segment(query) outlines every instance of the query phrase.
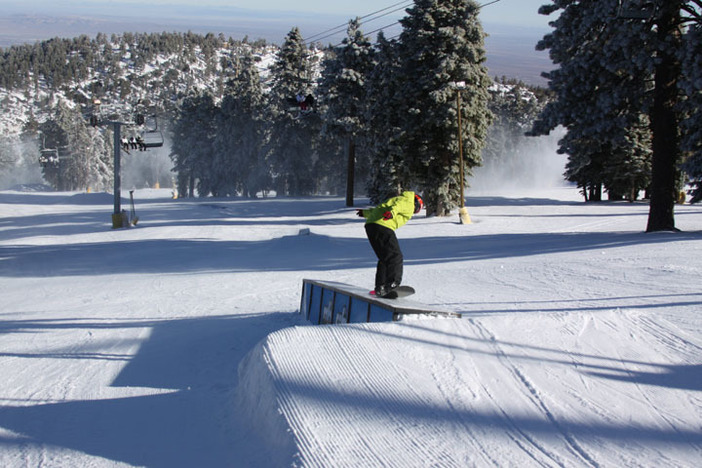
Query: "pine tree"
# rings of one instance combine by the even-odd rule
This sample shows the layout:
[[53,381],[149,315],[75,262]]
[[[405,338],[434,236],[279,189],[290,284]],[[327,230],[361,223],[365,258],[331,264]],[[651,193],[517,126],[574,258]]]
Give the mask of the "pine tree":
[[683,78],[680,84],[683,91],[687,98],[683,103],[684,118],[681,123],[682,133],[681,147],[687,154],[687,158],[683,166],[684,170],[689,178],[692,187],[691,196],[691,203],[699,202],[702,198],[702,23],[691,28],[685,38],[683,60]]
[[[603,186],[614,194],[629,193],[645,187],[649,178],[640,176],[650,165],[650,149],[640,143],[649,139],[641,125],[645,109],[651,105],[649,86],[653,72],[650,49],[631,39],[635,37],[645,38],[643,44],[650,44],[651,31],[642,22],[622,21],[618,14],[618,1],[580,2],[561,0],[550,6],[546,5],[540,10],[544,14],[550,14],[562,8],[561,16],[554,22],[555,30],[538,44],[537,49],[549,49],[551,58],[560,67],[548,74],[549,86],[556,96],[547,106],[534,126],[536,133],[547,133],[558,125],[566,127],[569,135],[562,140],[561,151],[569,155],[566,177],[583,189],[586,200],[599,201]],[[623,180],[637,180],[632,187],[625,189],[621,186]]]
[[406,103],[401,91],[403,80],[400,70],[399,45],[397,41],[387,40],[381,31],[377,38],[375,59],[376,64],[369,76],[367,89],[365,110],[368,123],[369,178],[366,187],[371,203],[377,204],[397,193],[403,187],[412,187],[412,178],[409,165],[405,161],[405,154],[401,145]]
[[43,167],[44,178],[57,190],[78,190],[90,188],[105,189],[112,179],[111,152],[107,142],[107,136],[96,129],[89,129],[80,112],[71,108],[63,102],[59,102],[51,118],[40,125],[42,148],[49,156],[50,162]]
[[347,176],[347,206],[353,206],[356,154],[360,154],[365,148],[359,138],[366,134],[368,129],[364,114],[367,79],[374,66],[373,51],[370,41],[360,30],[360,21],[358,18],[349,22],[347,36],[333,52],[332,57],[325,62],[318,94],[324,97],[324,120],[322,128],[322,138],[337,142],[338,149],[346,147],[347,157],[337,154],[332,158],[338,163],[330,165],[337,178],[346,172]]
[[218,195],[220,188],[220,180],[218,176],[218,168],[214,163],[214,144],[216,107],[212,95],[207,92],[191,93],[184,99],[180,107],[172,129],[172,144],[170,156],[174,163],[174,171],[178,174],[177,179],[179,196],[184,197],[188,196],[193,197],[197,188],[198,195],[204,197],[213,193]]
[[278,194],[296,196],[310,194],[316,192],[316,184],[313,172],[316,158],[316,147],[320,123],[316,112],[304,116],[295,109],[294,99],[298,96],[314,95],[313,78],[309,51],[304,43],[298,28],[293,28],[287,36],[277,55],[276,60],[271,69],[272,86],[268,101],[270,117],[268,152],[275,179],[275,187]]
[[235,74],[226,86],[226,93],[221,103],[217,126],[217,134],[215,138],[216,164],[223,179],[226,194],[234,195],[238,192],[251,197],[258,191],[266,189],[270,171],[265,161],[263,150],[264,134],[263,112],[264,108],[262,86],[253,56],[248,49],[234,60]]
[[623,133],[626,139],[624,143],[612,148],[603,166],[604,184],[607,189],[609,200],[615,200],[625,199],[629,201],[634,201],[638,198],[639,192],[647,190],[651,182],[651,140],[650,123],[647,115],[641,114],[639,123],[634,123]]
[[[407,113],[403,145],[407,161],[424,193],[428,215],[446,215],[461,202],[458,139],[458,122],[456,92],[462,92],[461,120],[464,127],[459,130],[463,140],[463,165],[464,177],[471,175],[471,169],[481,164],[481,152],[485,145],[492,116],[488,108],[488,88],[491,84],[485,64],[484,33],[478,19],[479,5],[471,0],[416,0],[414,7],[407,10],[408,16],[401,20],[403,31],[400,37],[401,72],[405,82],[403,92]],[[451,85],[458,82],[466,83],[466,89],[458,91]]]
[[568,181],[576,183],[586,201],[597,202],[602,200],[603,187],[604,183],[603,172],[604,161],[608,154],[606,149],[602,149],[597,139],[575,137],[573,132],[566,134],[559,142],[558,154],[565,154],[569,155],[564,176]]
[[56,190],[67,190],[67,185],[63,182],[65,170],[61,165],[62,157],[64,161],[68,154],[68,134],[58,123],[56,119],[50,118],[40,124],[39,129],[41,142],[40,151],[41,149],[40,159],[42,166],[42,171],[44,179]]
[[[539,9],[542,14],[550,14],[562,9],[559,19],[553,22],[556,30],[544,38],[538,47],[550,49],[551,57],[560,68],[548,74],[550,86],[557,94],[556,102],[546,108],[542,121],[535,126],[536,132],[562,124],[568,128],[572,140],[597,141],[609,147],[609,154],[596,150],[603,158],[620,157],[620,161],[628,160],[635,166],[626,165],[626,170],[638,175],[645,167],[646,158],[641,158],[641,150],[651,152],[650,210],[646,231],[675,230],[674,209],[679,181],[678,166],[682,158],[680,142],[680,89],[678,83],[683,75],[679,56],[683,48],[683,11],[699,21],[700,0],[655,0],[652,9],[643,8],[643,3],[619,0],[584,1],[568,0],[555,0]],[[648,140],[639,133],[643,113],[648,116],[650,131],[650,146],[641,147]],[[624,170],[622,164],[602,164],[618,171]],[[618,174],[609,180],[626,179],[629,174]],[[639,10],[622,8],[628,3]]]

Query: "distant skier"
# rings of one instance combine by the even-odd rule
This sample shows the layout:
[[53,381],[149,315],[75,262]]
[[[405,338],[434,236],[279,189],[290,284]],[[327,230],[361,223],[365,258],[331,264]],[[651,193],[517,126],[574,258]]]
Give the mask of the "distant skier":
[[407,223],[411,217],[423,208],[423,201],[418,195],[411,191],[404,191],[401,195],[393,197],[374,208],[357,210],[357,215],[366,219],[365,229],[370,243],[378,259],[375,278],[375,294],[380,297],[384,297],[391,291],[401,285],[403,270],[403,255],[396,235],[395,230]]

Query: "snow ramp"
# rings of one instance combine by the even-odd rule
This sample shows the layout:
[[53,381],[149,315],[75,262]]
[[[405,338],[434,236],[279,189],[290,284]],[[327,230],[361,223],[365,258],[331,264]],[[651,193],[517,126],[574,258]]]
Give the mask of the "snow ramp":
[[[238,414],[251,439],[248,445],[270,458],[244,466],[269,467],[472,467],[503,466],[526,467],[562,466],[571,467],[698,467],[702,448],[699,389],[694,376],[700,360],[691,353],[677,372],[685,375],[684,384],[668,382],[666,368],[648,356],[668,362],[680,362],[680,344],[698,342],[693,336],[682,340],[666,333],[660,341],[646,336],[660,332],[660,326],[642,313],[601,311],[565,321],[562,314],[545,313],[524,315],[472,317],[461,320],[414,316],[395,322],[319,326],[308,324],[282,329],[267,336],[239,363]],[[649,371],[667,381],[651,385]]]
[[466,455],[467,450],[456,454],[456,439],[448,436],[456,427],[438,427],[435,421],[443,419],[448,408],[435,408],[422,397],[423,384],[417,381],[418,389],[413,388],[410,369],[397,369],[396,359],[385,357],[383,348],[394,340],[391,323],[371,323],[338,327],[298,326],[275,332],[262,341],[242,362],[239,368],[239,391],[237,395],[239,412],[265,452],[275,457],[268,466],[339,467],[376,466],[422,466],[429,461],[441,466],[463,466],[471,457]]

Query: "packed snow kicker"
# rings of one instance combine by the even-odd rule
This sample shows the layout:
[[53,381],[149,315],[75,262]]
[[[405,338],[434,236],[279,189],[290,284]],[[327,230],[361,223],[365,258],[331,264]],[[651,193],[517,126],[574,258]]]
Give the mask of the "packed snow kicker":
[[171,199],[169,190],[135,190],[140,220],[136,228],[110,230],[112,195],[20,190],[0,192],[0,269],[3,304],[0,325],[0,467],[381,466],[698,466],[702,456],[702,290],[702,206],[676,206],[676,221],[682,232],[644,233],[648,209],[645,203],[582,203],[576,188],[566,187],[515,196],[472,192],[467,199],[473,225],[460,225],[455,217],[416,217],[397,233],[405,255],[405,282],[416,287],[415,300],[464,315],[460,318],[415,317],[392,323],[311,326],[298,315],[302,278],[316,278],[372,288],[375,259],[357,216],[339,198],[273,199]]

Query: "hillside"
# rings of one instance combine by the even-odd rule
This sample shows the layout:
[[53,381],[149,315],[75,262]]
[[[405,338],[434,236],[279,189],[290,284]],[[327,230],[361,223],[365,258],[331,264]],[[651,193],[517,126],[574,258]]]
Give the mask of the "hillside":
[[[0,188],[8,188],[20,183],[42,183],[42,171],[37,162],[40,151],[46,144],[46,133],[42,136],[37,131],[49,119],[55,120],[58,104],[66,105],[81,113],[84,127],[96,111],[106,118],[133,121],[136,113],[157,114],[165,147],[150,151],[148,158],[127,155],[123,168],[128,186],[171,186],[173,182],[172,163],[169,157],[172,144],[169,130],[184,96],[204,90],[213,95],[215,105],[220,102],[229,82],[239,73],[243,56],[252,56],[265,93],[269,90],[271,66],[276,59],[279,48],[264,41],[254,42],[227,40],[222,36],[175,33],[136,34],[126,33],[122,36],[99,34],[93,39],[83,36],[71,39],[52,39],[31,45],[13,46],[0,54],[0,99],[4,111],[0,116]],[[535,141],[527,142],[523,135],[536,112],[547,99],[542,89],[527,86],[517,80],[503,79],[489,90],[495,102],[494,110],[500,117],[505,132],[495,131],[485,153],[486,164],[518,153],[516,146],[532,147]],[[319,77],[326,50],[312,48],[309,54],[314,77]],[[103,169],[92,188],[106,189],[111,179]],[[110,157],[108,147],[102,157],[108,165]],[[103,145],[111,145],[109,136],[105,135]],[[532,163],[522,157],[523,163]],[[513,173],[521,169],[512,167]]]
[[0,117],[0,128],[6,136],[16,134],[32,119],[42,121],[45,113],[60,99],[89,113],[94,101],[98,100],[120,112],[128,113],[139,102],[153,112],[166,113],[173,110],[180,95],[190,91],[207,89],[220,94],[227,80],[236,72],[235,67],[237,57],[245,51],[252,53],[260,63],[259,70],[263,79],[267,76],[268,67],[277,49],[263,41],[251,44],[226,40],[223,36],[171,33],[138,34],[127,33],[108,37],[99,33],[94,40],[84,36],[71,39],[52,39],[31,45],[15,46],[3,51],[0,57],[0,99],[4,111]]

